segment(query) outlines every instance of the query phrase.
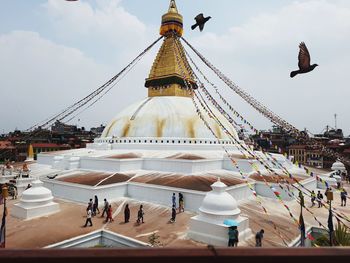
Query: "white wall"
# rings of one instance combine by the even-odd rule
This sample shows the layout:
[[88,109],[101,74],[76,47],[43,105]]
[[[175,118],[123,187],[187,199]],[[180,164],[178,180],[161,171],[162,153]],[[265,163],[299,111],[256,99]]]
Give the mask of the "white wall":
[[206,192],[195,191],[183,189],[175,188],[154,185],[135,183],[133,182],[128,184],[128,197],[134,199],[163,205],[171,207],[172,205],[172,194],[175,193],[176,195],[176,201],[178,206],[178,193],[180,192],[184,194],[184,199],[185,209],[192,211],[197,211],[201,205],[202,201],[205,196]]
[[38,154],[37,157],[37,161],[38,163],[47,165],[51,165],[53,164],[53,160],[56,155],[51,155],[43,153],[44,154]]
[[60,182],[55,180],[48,180],[42,179],[44,186],[51,190],[54,196],[55,197],[77,202],[82,203],[88,203],[89,199],[94,197],[94,194],[98,196],[101,203],[104,198],[106,198],[109,200],[114,200],[123,197],[127,196],[127,183],[122,183],[104,186],[97,187],[97,188],[90,186],[86,186],[64,182]]
[[124,172],[134,170],[139,170],[141,169],[143,164],[143,160],[141,159],[134,159],[120,160],[116,159],[100,158],[82,157],[80,161],[80,166],[82,169],[91,170],[98,170],[110,172]]
[[116,247],[120,248],[133,247],[133,248],[140,247],[147,247],[149,244],[134,239],[105,230],[99,230],[91,233],[73,238],[57,243],[44,247],[47,248],[92,248],[98,245],[103,245],[107,247]]
[[159,158],[145,158],[143,164],[143,170],[149,170],[165,172],[182,173],[186,174],[190,174],[200,172],[205,172],[213,170],[218,170],[222,169],[222,160],[219,159],[215,160],[194,160],[196,161],[188,160],[164,159]]
[[[290,196],[292,192],[293,192],[296,197],[298,196],[299,192],[296,188],[289,186],[290,191],[290,195],[287,193],[289,193],[287,187],[284,187],[284,189],[281,189],[278,184],[271,184],[273,183],[269,184],[272,185],[280,194],[283,200],[293,200],[294,198]],[[258,195],[271,198],[273,199],[276,198],[274,194],[268,186],[266,186],[264,182],[256,182],[255,185],[255,189]],[[317,182],[314,178],[310,178],[300,183],[303,185],[308,189],[311,191],[316,189]],[[297,188],[302,189],[302,187],[296,184],[294,184]]]
[[[185,210],[198,211],[206,194],[206,192],[196,191],[184,189],[169,187],[147,184],[131,182],[127,182],[110,185],[95,187],[75,184],[53,180],[42,179],[44,186],[50,189],[55,197],[77,202],[82,203],[87,203],[89,199],[95,195],[99,196],[100,202],[105,198],[112,201],[122,197],[126,197],[171,207],[172,203],[172,194],[176,192],[177,204],[178,206],[178,193],[181,192],[184,196]],[[238,201],[247,200],[252,194],[249,188],[245,185],[236,186],[230,187],[226,190]]]

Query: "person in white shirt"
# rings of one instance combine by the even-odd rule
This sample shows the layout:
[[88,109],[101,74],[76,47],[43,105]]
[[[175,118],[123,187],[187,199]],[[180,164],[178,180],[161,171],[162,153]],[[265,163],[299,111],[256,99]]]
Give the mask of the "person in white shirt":
[[92,213],[91,209],[88,209],[87,211],[87,215],[86,222],[84,226],[85,227],[87,227],[88,222],[89,223],[91,228],[93,226],[92,221]]

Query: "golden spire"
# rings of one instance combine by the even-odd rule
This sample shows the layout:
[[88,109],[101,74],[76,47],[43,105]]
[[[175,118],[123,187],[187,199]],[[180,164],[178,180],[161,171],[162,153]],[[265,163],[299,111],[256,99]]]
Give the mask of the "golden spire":
[[168,13],[178,13],[178,12],[175,0],[171,0],[170,3]]
[[175,1],[176,0],[171,0],[170,3],[168,12],[162,16],[162,22],[160,30],[160,34],[164,36],[165,36],[169,33],[173,33],[174,32],[178,34],[180,36],[182,36],[183,32],[183,18],[181,14],[179,14]]
[[154,62],[148,78],[147,77],[145,85],[148,89],[148,97],[161,96],[183,96],[188,97],[193,95],[191,89],[196,89],[197,87],[194,80],[193,80],[189,64],[184,53],[183,47],[178,39],[183,33],[183,17],[178,11],[175,0],[171,0],[170,3],[168,12],[162,16],[162,22],[160,30],[160,34],[165,37],[164,41],[160,49]]

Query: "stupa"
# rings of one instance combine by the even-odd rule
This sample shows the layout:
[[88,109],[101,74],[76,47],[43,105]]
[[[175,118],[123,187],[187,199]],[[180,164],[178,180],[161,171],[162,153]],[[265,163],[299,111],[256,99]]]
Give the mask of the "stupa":
[[30,219],[49,215],[55,213],[59,211],[59,204],[53,202],[53,198],[52,193],[49,189],[45,188],[40,180],[37,180],[32,183],[32,187],[28,189],[23,192],[19,203],[15,204],[12,210],[11,215],[18,218],[23,219]]
[[[183,18],[178,11],[175,1],[171,0],[168,11],[162,17],[160,33],[164,38],[145,83],[148,96],[144,100],[137,102],[118,113],[108,124],[100,137],[83,149],[38,154],[38,164],[49,169],[41,178],[47,188],[51,189],[55,197],[86,203],[94,194],[111,200],[126,196],[139,200],[152,202],[168,206],[173,192],[183,192],[187,210],[198,211],[206,194],[218,177],[228,186],[227,193],[233,196],[237,202],[251,197],[252,193],[246,183],[247,179],[254,185],[258,194],[271,197],[271,189],[262,182],[260,177],[248,177],[255,173],[252,164],[259,168],[262,175],[271,175],[258,161],[243,154],[238,143],[244,145],[237,134],[234,126],[213,106],[209,106],[209,111],[216,115],[219,121],[232,136],[234,140],[227,135],[213,118],[207,114],[203,114],[203,118],[211,126],[212,133],[201,119],[193,102],[194,91],[198,88],[182,46],[178,39],[183,33]],[[300,180],[308,179],[306,185],[316,185],[314,178],[309,179],[303,170],[292,164],[290,160],[279,154],[274,154],[275,160]],[[283,177],[280,167],[260,153],[255,152]],[[281,190],[282,199],[290,196]],[[242,179],[241,172],[247,177]],[[232,164],[232,157],[237,164]],[[199,110],[203,110],[199,104]]]
[[237,225],[239,233],[239,240],[243,241],[249,238],[252,234],[249,226],[249,222],[248,218],[240,216],[241,212],[235,199],[235,198],[226,192],[227,186],[223,183],[219,180],[212,185],[212,191],[207,193],[199,210],[199,215],[191,218],[190,227],[188,235],[192,239],[212,245],[219,246],[227,246],[228,234],[228,230],[229,226],[225,225],[224,221],[234,221]]

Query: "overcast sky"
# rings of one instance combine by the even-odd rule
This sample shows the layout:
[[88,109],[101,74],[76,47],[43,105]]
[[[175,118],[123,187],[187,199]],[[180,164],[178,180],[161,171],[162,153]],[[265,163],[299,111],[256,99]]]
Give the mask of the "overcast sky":
[[[185,37],[202,53],[237,84],[282,117],[300,129],[308,128],[313,133],[320,133],[327,124],[334,126],[334,114],[338,113],[338,127],[343,128],[346,135],[350,135],[350,65],[350,0],[306,0],[302,1],[280,0],[177,0],[178,9],[185,17]],[[88,94],[118,72],[146,47],[158,37],[161,16],[168,8],[169,0],[96,0],[72,2],[61,0],[50,0],[12,1],[0,0],[0,87],[1,91],[0,132],[26,128],[56,113]],[[106,97],[71,122],[80,126],[90,127],[108,123],[121,109],[147,96],[144,81],[148,74],[159,45],[157,45]],[[234,106],[253,124],[262,130],[272,126],[237,96],[201,66]],[[298,43],[305,40],[311,54],[312,62],[321,65],[310,74],[298,76],[294,79],[289,78],[290,71],[297,69]],[[190,31],[193,17],[200,12],[213,16],[202,33]]]

